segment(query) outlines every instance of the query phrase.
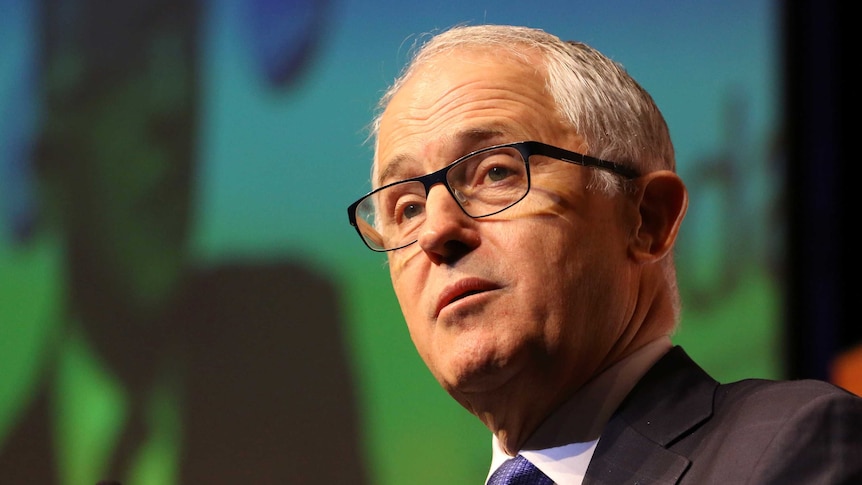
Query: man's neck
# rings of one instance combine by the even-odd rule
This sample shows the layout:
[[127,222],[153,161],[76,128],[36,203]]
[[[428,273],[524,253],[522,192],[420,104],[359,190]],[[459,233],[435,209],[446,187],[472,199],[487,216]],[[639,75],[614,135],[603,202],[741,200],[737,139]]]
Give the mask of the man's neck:
[[647,370],[672,347],[670,337],[662,336],[639,348],[598,375],[587,383],[542,420],[526,438],[522,438],[523,444],[517,444],[506,428],[502,428],[495,433],[496,446],[506,454],[513,456],[523,449],[535,450],[551,448],[573,443],[589,442],[597,439],[612,414]]

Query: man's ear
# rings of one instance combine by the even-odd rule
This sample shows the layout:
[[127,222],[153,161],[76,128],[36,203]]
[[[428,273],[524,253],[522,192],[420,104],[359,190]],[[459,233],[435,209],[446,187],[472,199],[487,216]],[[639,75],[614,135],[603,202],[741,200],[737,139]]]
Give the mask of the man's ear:
[[633,182],[638,186],[635,201],[638,207],[638,217],[629,251],[637,260],[645,262],[661,259],[673,246],[688,205],[688,197],[686,188],[679,176],[672,171],[663,170],[645,174]]

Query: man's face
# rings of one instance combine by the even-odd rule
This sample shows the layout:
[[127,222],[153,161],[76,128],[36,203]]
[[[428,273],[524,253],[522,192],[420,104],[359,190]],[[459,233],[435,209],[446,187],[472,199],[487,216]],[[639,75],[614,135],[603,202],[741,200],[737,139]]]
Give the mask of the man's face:
[[[501,214],[474,220],[464,214],[442,184],[431,188],[427,202],[427,217],[416,244],[389,253],[390,276],[415,346],[434,376],[462,405],[475,412],[485,407],[481,399],[520,400],[528,405],[551,406],[565,398],[607,363],[615,348],[623,345],[634,296],[627,281],[635,277],[627,252],[631,207],[622,196],[611,197],[585,189],[590,177],[589,169],[542,157],[531,158],[532,187],[526,198]],[[392,99],[381,119],[375,176],[378,185],[434,171],[473,150],[497,144],[533,139],[573,150],[584,150],[582,140],[561,122],[555,106],[544,90],[544,79],[532,66],[497,54],[457,52],[415,73]]]

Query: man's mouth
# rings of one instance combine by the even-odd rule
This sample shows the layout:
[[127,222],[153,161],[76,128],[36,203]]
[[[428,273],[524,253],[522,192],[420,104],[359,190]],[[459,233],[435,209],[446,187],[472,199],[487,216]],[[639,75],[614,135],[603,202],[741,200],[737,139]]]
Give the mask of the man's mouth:
[[446,287],[441,293],[435,310],[434,317],[436,318],[444,308],[456,302],[471,296],[500,288],[495,284],[485,280],[477,278],[467,278],[458,281],[453,284]]

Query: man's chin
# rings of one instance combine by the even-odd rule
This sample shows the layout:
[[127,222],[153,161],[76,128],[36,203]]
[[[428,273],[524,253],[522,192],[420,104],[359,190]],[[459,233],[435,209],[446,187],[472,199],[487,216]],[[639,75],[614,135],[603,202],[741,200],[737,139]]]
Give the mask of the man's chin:
[[511,359],[502,359],[488,358],[464,362],[452,373],[453,377],[442,383],[445,389],[454,396],[457,394],[467,396],[471,398],[479,398],[484,395],[492,396],[503,392],[509,387],[519,374],[519,366]]

